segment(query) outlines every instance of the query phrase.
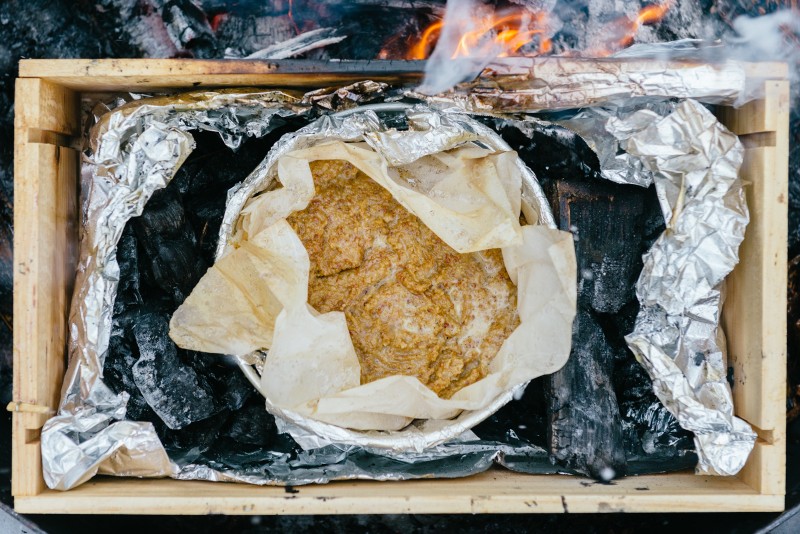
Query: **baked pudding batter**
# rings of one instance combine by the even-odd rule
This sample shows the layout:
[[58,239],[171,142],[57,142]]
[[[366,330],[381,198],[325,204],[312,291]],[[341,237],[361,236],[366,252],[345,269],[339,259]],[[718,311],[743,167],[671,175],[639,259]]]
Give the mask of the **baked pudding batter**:
[[318,312],[343,311],[360,364],[362,384],[393,375],[414,376],[443,398],[449,398],[457,391],[483,378],[488,372],[488,366],[504,341],[519,324],[515,287],[506,272],[499,249],[461,255],[443,242],[422,222],[398,203],[389,192],[345,161],[329,160],[310,163],[317,193],[306,208],[286,218],[307,249],[310,259],[309,302]]

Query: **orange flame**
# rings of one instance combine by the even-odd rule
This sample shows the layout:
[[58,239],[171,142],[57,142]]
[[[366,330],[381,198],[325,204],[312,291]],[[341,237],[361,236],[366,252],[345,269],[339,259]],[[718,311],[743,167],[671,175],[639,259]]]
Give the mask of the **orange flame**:
[[660,21],[666,14],[672,6],[674,0],[668,0],[661,4],[653,4],[645,7],[640,10],[636,19],[631,20],[628,29],[620,39],[618,43],[620,48],[623,48],[631,45],[641,26],[654,24]]
[[[493,52],[500,57],[506,57],[517,53],[521,48],[535,40],[539,36],[539,53],[548,52],[551,46],[549,38],[545,35],[547,19],[545,14],[537,14],[522,10],[518,11],[492,14],[473,21],[474,29],[462,31],[458,43],[452,56],[453,58],[473,56]],[[406,55],[405,59],[427,59],[441,34],[444,25],[443,21],[436,21],[425,28],[419,40],[410,47]]]
[[[521,8],[513,10],[474,17],[471,29],[461,31],[459,40],[452,58],[483,55],[492,53],[498,57],[506,57],[514,55],[522,55],[526,56],[547,54],[552,51],[552,43],[548,30],[548,17],[546,13],[536,13]],[[674,0],[666,0],[662,3],[646,6],[640,10],[635,19],[624,17],[609,24],[606,31],[607,39],[605,46],[586,52],[575,51],[580,55],[606,56],[620,49],[631,45],[641,26],[654,24],[660,21],[674,4]],[[404,59],[419,60],[427,59],[435,47],[444,27],[443,21],[439,20],[432,23],[425,28],[419,38],[409,44]],[[522,50],[526,46],[538,39],[535,49]],[[389,53],[384,48],[378,58],[387,58]]]

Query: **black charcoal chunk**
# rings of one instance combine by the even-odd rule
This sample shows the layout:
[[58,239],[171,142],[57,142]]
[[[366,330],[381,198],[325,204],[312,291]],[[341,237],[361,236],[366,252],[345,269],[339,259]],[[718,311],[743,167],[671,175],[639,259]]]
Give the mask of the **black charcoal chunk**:
[[169,316],[161,313],[148,313],[138,318],[133,330],[140,357],[133,367],[133,379],[143,397],[168,428],[179,429],[192,423],[209,417],[215,410],[213,394],[208,386],[199,381],[196,372],[192,367],[182,363],[178,357],[177,348],[168,335],[169,329]]
[[114,308],[114,315],[118,316],[133,308],[141,306],[142,302],[138,261],[138,244],[131,226],[127,224],[117,245],[116,256],[120,274],[116,300]]
[[495,129],[536,175],[543,184],[552,179],[600,179],[600,164],[596,154],[579,135],[570,130],[554,124],[545,124],[533,122],[526,124],[526,132],[522,131],[508,120],[487,117],[479,119]]
[[179,350],[182,360],[189,364],[208,384],[213,391],[215,400],[220,407],[233,411],[240,409],[250,397],[258,393],[239,368],[229,357],[222,355]]
[[173,189],[167,188],[155,192],[141,216],[132,220],[138,239],[152,275],[153,283],[171,297],[177,306],[182,303],[209,267],[203,259],[196,241],[195,234],[185,214],[182,203]]
[[228,410],[223,410],[207,418],[193,423],[180,429],[171,429],[158,420],[154,426],[171,460],[181,465],[198,460],[215,442],[218,438],[222,429],[226,424],[231,414]]
[[263,400],[257,398],[257,402],[250,403],[246,406],[232,415],[227,427],[223,433],[225,437],[238,444],[252,446],[263,446],[269,444],[277,436],[277,432],[274,417],[267,412]]
[[108,349],[103,368],[103,381],[115,393],[127,392],[130,396],[127,405],[126,418],[138,421],[151,421],[155,415],[140,392],[133,378],[133,365],[139,360],[139,353],[130,327],[135,319],[136,313],[129,313],[116,316],[112,326]]
[[562,369],[548,377],[546,388],[550,420],[549,439],[550,452],[555,461],[569,468],[602,480],[609,480],[625,474],[626,462],[622,427],[611,375],[613,370],[614,358],[613,350],[607,342],[600,326],[588,310],[579,309],[573,324],[573,347],[568,361]]
[[578,289],[579,305],[601,313],[616,313],[627,303],[635,298],[635,284],[642,267],[641,250],[646,190],[638,187],[620,185],[604,181],[559,181],[547,188],[559,228],[573,232],[575,239],[576,256],[578,269]]

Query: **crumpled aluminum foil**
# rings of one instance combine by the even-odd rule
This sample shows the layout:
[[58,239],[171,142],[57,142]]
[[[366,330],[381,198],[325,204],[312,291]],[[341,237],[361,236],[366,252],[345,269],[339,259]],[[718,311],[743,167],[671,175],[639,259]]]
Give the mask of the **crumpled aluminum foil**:
[[742,182],[737,175],[745,152],[737,137],[721,125],[706,108],[694,100],[665,102],[634,108],[590,108],[558,123],[578,133],[598,153],[603,179],[647,187],[654,183],[668,228],[644,257],[644,267],[637,284],[637,296],[641,305],[634,330],[626,339],[631,349],[653,379],[655,393],[683,427],[693,432],[699,459],[697,470],[700,474],[734,475],[743,467],[757,436],[747,423],[734,416],[732,393],[728,384],[724,334],[719,327],[723,298],[724,279],[738,262],[738,252],[749,218]]
[[167,476],[177,473],[177,466],[170,461],[151,423],[124,422],[128,393],[114,394],[102,381],[104,358],[109,346],[113,309],[119,278],[119,266],[116,259],[116,245],[127,221],[140,214],[155,190],[165,187],[194,148],[194,141],[187,129],[202,129],[218,132],[227,146],[237,148],[245,135],[265,135],[278,124],[277,118],[295,114],[291,107],[298,100],[287,93],[276,91],[222,91],[210,93],[189,93],[176,98],[164,97],[124,105],[104,117],[93,129],[92,179],[84,184],[83,233],[74,295],[69,320],[69,364],[62,389],[62,401],[57,415],[46,422],[41,436],[44,478],[48,486],[57,490],[75,487],[98,473],[144,476]]
[[[107,351],[119,272],[114,249],[127,220],[139,214],[154,191],[166,185],[194,146],[188,129],[199,128],[218,132],[229,146],[238,146],[243,135],[265,135],[279,118],[313,113],[312,108],[365,102],[378,85],[366,85],[302,96],[280,91],[239,90],[196,93],[125,105],[105,116],[95,128],[92,176],[82,189],[84,231],[70,322],[69,362],[59,412],[42,427],[42,453],[45,481],[50,488],[63,490],[75,487],[98,473],[125,476],[182,478],[272,484],[323,482],[345,478],[389,478],[386,465],[377,465],[383,457],[398,477],[463,476],[486,469],[493,461],[527,472],[560,472],[548,465],[544,450],[513,450],[515,457],[542,458],[542,469],[505,462],[502,447],[466,449],[469,442],[443,445],[407,461],[401,469],[395,459],[363,453],[368,459],[360,461],[353,448],[325,447],[306,458],[269,457],[269,468],[248,472],[215,465],[180,465],[169,459],[151,424],[124,420],[128,394],[115,395],[102,381],[104,355]],[[720,301],[720,282],[732,267],[747,215],[724,219],[728,212],[713,211],[714,220],[729,224],[731,242],[719,238],[718,257],[710,277],[699,268],[695,282],[703,282],[708,290],[699,301],[695,291],[673,307],[651,285],[640,280],[639,293],[645,306],[630,341],[657,383],[660,398],[697,432],[701,457],[700,472],[733,473],[752,449],[752,431],[732,415],[720,343],[714,343]],[[648,260],[649,279],[686,280],[692,268],[664,265],[661,273],[655,259],[674,253],[682,237],[696,239],[708,227],[699,215],[700,205],[711,201],[715,210],[741,198],[740,186],[724,168],[725,162],[736,164],[738,146],[693,102],[663,119],[636,117],[649,126],[642,131],[621,119],[616,143],[636,156],[641,172],[629,178],[647,183],[644,173],[650,173],[662,193],[671,225]],[[509,64],[497,71],[517,77],[518,84],[533,87],[527,92],[474,85],[473,95],[445,95],[432,99],[445,107],[456,106],[478,114],[580,107],[643,96],[695,97],[705,102],[742,102],[743,71],[739,68],[697,66],[670,72],[649,60],[649,69],[621,72],[610,61],[607,68],[592,72],[572,72],[554,58],[537,68]],[[692,147],[694,142],[713,159],[712,171],[687,173],[687,185],[701,186],[694,203],[686,201],[692,195],[681,186],[678,162],[685,161],[674,147]],[[724,184],[718,192],[708,191],[717,168]],[[703,348],[704,364],[693,364],[698,353],[690,354],[687,347]],[[609,174],[624,182],[626,174],[609,166]],[[703,419],[718,400],[718,417]],[[694,246],[682,258],[685,262],[701,249]],[[731,157],[718,151],[729,144]],[[627,137],[626,127],[637,132]],[[697,133],[705,124],[710,130]]]
[[628,105],[667,98],[691,98],[709,104],[739,105],[758,97],[756,87],[748,84],[745,68],[742,63],[728,60],[712,64],[695,61],[682,61],[652,58],[604,59],[588,59],[549,57],[527,58],[514,57],[497,59],[474,81],[463,83],[444,93],[430,96],[411,91],[409,95],[422,99],[437,107],[454,106],[468,113],[489,114],[564,110],[612,103]]

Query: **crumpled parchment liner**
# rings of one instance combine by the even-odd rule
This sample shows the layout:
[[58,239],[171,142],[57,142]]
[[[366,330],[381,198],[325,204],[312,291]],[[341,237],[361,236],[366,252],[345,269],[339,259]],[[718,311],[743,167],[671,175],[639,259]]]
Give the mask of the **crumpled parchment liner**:
[[[509,399],[508,393],[531,379],[558,370],[568,358],[575,304],[575,274],[572,238],[567,234],[542,226],[519,227],[518,217],[521,207],[522,164],[494,132],[464,116],[443,115],[420,106],[409,110],[409,131],[385,129],[372,111],[334,118],[340,130],[352,135],[346,144],[333,131],[313,145],[307,138],[314,138],[319,127],[333,120],[328,116],[288,137],[306,148],[291,150],[283,146],[273,150],[254,175],[261,177],[245,193],[251,197],[240,212],[229,242],[234,248],[217,259],[222,272],[216,274],[213,267],[173,317],[170,334],[182,347],[201,350],[240,348],[237,338],[226,348],[216,334],[228,330],[229,337],[246,339],[266,333],[252,348],[270,348],[259,385],[270,412],[291,424],[306,428],[300,434],[293,425],[285,427],[300,445],[307,443],[307,434],[314,433],[313,448],[329,443],[387,448],[393,451],[422,450],[464,433],[464,420],[479,422],[500,406],[496,399]],[[312,316],[306,307],[308,259],[299,241],[283,219],[289,214],[304,208],[313,196],[313,183],[307,162],[319,159],[345,159],[375,180],[452,247],[463,253],[501,247],[508,272],[517,284],[521,325],[513,332],[491,364],[489,376],[443,400],[412,377],[388,377],[359,387],[360,369],[341,313]],[[233,263],[247,266],[246,280],[266,279],[270,290],[255,289],[255,294],[270,294],[285,307],[278,317],[265,316],[266,321],[275,320],[274,338],[268,337],[273,325],[248,325],[252,318],[238,309],[220,316],[220,325],[208,325],[208,310],[214,309],[212,289],[226,295],[235,294],[241,282],[229,281]],[[459,159],[435,182],[425,183],[426,158]],[[283,187],[253,197],[278,177]],[[249,265],[257,263],[266,271],[258,275],[249,273]],[[234,220],[228,208],[224,220]],[[467,411],[453,421],[449,419],[463,410]],[[236,319],[247,315],[246,326]],[[413,418],[421,420],[403,430]],[[326,336],[316,336],[319,329],[327,331]],[[296,272],[307,274],[296,280]],[[243,301],[241,309],[252,307]],[[330,340],[342,340],[334,347]]]
[[579,133],[599,155],[604,179],[647,187],[654,183],[668,228],[644,257],[644,267],[637,284],[637,296],[641,305],[634,330],[625,340],[653,379],[655,393],[683,427],[693,432],[699,459],[697,470],[700,474],[734,475],[744,466],[757,436],[746,422],[733,415],[734,407],[727,375],[724,334],[719,327],[724,281],[738,261],[738,252],[749,218],[742,182],[737,175],[745,152],[737,137],[721,125],[705,107],[693,100],[666,102],[635,108],[591,108],[559,123]]

